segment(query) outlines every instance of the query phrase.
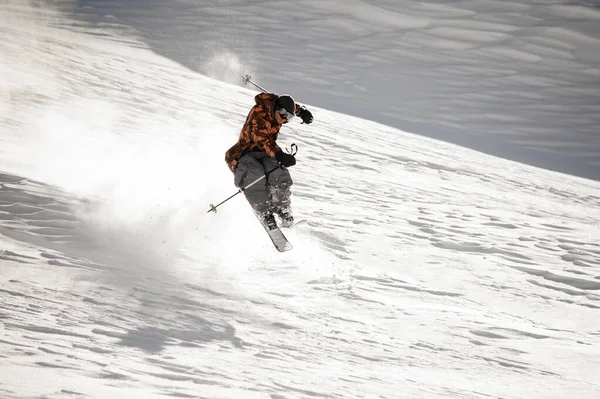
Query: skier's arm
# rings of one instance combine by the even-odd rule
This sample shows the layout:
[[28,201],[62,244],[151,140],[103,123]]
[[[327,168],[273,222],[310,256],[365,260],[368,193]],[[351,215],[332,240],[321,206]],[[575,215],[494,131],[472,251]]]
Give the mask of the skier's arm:
[[277,94],[264,92],[260,93],[255,96],[255,103],[260,106],[263,107],[269,108],[272,101],[273,102],[277,98]]

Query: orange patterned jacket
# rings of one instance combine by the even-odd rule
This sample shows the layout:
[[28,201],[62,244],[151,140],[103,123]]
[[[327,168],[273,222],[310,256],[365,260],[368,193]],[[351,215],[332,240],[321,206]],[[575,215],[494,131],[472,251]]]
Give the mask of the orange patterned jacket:
[[[276,142],[281,126],[288,121],[274,110],[274,103],[278,96],[273,93],[261,93],[255,96],[255,101],[256,105],[250,110],[242,129],[237,143],[232,146],[225,154],[225,160],[230,169],[234,172],[238,161],[245,154],[252,151],[258,151],[263,152],[272,157],[281,149]],[[295,112],[297,113],[301,106],[296,104]]]

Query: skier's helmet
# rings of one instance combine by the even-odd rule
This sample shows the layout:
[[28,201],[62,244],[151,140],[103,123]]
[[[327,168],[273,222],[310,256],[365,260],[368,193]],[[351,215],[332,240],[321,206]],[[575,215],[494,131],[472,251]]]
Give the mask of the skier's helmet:
[[280,114],[284,118],[288,121],[292,119],[295,115],[295,109],[296,107],[294,99],[289,95],[285,94],[278,97],[275,101],[275,108]]

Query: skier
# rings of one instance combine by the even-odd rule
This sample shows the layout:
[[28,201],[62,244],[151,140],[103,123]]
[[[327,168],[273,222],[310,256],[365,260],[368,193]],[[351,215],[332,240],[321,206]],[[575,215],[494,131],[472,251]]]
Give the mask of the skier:
[[283,152],[276,142],[282,125],[290,121],[295,116],[300,117],[304,123],[310,124],[313,120],[312,113],[305,107],[295,103],[294,99],[288,95],[279,95],[265,92],[255,96],[255,105],[250,111],[242,128],[238,142],[231,147],[225,154],[225,160],[234,175],[234,183],[237,187],[241,187],[266,174],[267,171],[277,168],[264,179],[243,191],[248,201],[263,224],[270,230],[277,228],[277,224],[274,213],[280,217],[282,227],[290,227],[294,222],[290,204],[291,187],[293,181],[287,168],[297,164],[294,155]]

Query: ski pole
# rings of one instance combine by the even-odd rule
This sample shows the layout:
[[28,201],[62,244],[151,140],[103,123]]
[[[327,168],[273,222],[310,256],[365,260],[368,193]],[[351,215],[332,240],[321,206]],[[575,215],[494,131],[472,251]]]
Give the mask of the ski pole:
[[244,84],[250,83],[264,92],[266,92],[268,91],[250,80],[253,78],[249,75],[245,75],[241,77]]
[[276,167],[268,171],[262,176],[258,178],[246,186],[241,188],[235,193],[229,197],[218,204],[216,205],[210,204],[210,209],[206,212],[208,213],[213,212],[217,213],[217,207],[225,203],[237,195],[259,182],[273,172],[279,168],[279,166]]
[[[268,91],[251,80],[251,76],[249,75],[245,75],[241,77],[244,84],[250,83],[261,90],[262,91],[266,93]],[[304,125],[304,121],[300,123]]]
[[[280,165],[268,171],[262,176],[250,183],[246,186],[241,188],[235,193],[223,201],[216,205],[210,204],[210,208],[207,213],[213,212],[217,213],[217,207],[218,207],[228,201],[234,197],[260,181],[265,178],[273,172],[283,166]],[[298,147],[295,143],[291,143],[290,148],[286,148],[286,152],[294,156],[298,153]]]

